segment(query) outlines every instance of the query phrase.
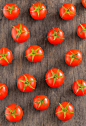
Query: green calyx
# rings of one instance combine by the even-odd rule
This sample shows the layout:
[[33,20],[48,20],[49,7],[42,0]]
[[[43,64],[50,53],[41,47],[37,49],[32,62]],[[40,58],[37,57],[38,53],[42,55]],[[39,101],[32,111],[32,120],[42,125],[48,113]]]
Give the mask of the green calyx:
[[63,111],[64,115],[64,120],[66,116],[66,113],[75,113],[68,110],[67,109],[69,105],[69,102],[65,108],[59,103],[59,104],[62,109],[62,110],[56,113],[57,114],[58,113],[62,113]]
[[16,5],[11,6],[11,7],[7,5],[5,5],[9,8],[4,10],[6,11],[10,11],[10,15],[13,10],[17,10],[18,9],[14,8]]
[[9,63],[6,57],[9,53],[4,54],[4,48],[3,50],[3,54],[0,54],[0,60],[4,59],[5,61],[6,59],[7,63]]
[[53,27],[54,32],[55,33],[51,35],[47,37],[49,37],[53,36],[55,41],[56,38],[65,39],[63,38],[58,35],[60,31],[59,29],[57,33]]
[[33,48],[31,48],[32,52],[25,57],[32,56],[32,62],[36,54],[37,55],[43,55],[39,53],[36,52],[41,48],[37,48],[35,51]]
[[3,85],[4,86],[0,86],[0,89],[5,86]]
[[86,27],[84,27],[81,23],[80,25],[82,28],[83,29],[80,33],[84,32],[85,34],[85,38],[86,36]]
[[53,76],[50,77],[45,80],[52,79],[54,79],[53,84],[54,86],[56,79],[62,78],[60,77],[64,77],[62,76],[58,76],[59,70],[58,68],[56,75],[51,69],[51,72]]
[[70,51],[72,54],[73,55],[65,55],[71,57],[71,60],[70,65],[72,63],[74,59],[81,60],[75,56],[77,56],[77,54],[75,54]]
[[20,28],[19,29],[14,26],[12,27],[15,28],[17,32],[16,37],[16,38],[20,38],[18,37],[22,34],[20,33],[30,33],[26,31],[23,31],[22,29],[22,25],[20,23]]
[[84,95],[84,93],[83,89],[86,88],[86,86],[83,86],[82,82],[81,80],[81,84],[79,84],[78,80],[77,83],[79,87],[80,88],[78,88],[76,93],[81,89],[83,93]]
[[12,115],[15,119],[15,115],[19,115],[16,113],[15,112],[16,108],[17,109],[17,105],[14,110],[12,110],[7,107],[5,108],[7,109],[11,112],[4,115]]
[[33,3],[34,8],[36,9],[30,12],[37,12],[39,17],[39,11],[43,9],[45,9],[40,7],[41,3],[39,1],[39,4],[37,8]]
[[25,80],[26,81],[20,80],[18,80],[24,83],[25,84],[24,87],[23,92],[24,92],[27,86],[28,86],[33,89],[36,89],[32,87],[30,83],[33,82],[37,82],[34,80],[30,80],[30,82],[24,74]]
[[65,10],[64,14],[62,15],[63,17],[66,13],[70,15],[68,16],[73,16],[70,14],[74,14],[71,10],[70,11],[71,7],[69,8],[68,9],[63,6],[62,6]]
[[43,102],[45,98],[44,98],[41,100],[38,96],[39,101],[38,101],[34,103],[39,103],[38,108],[42,105],[40,104],[47,105]]

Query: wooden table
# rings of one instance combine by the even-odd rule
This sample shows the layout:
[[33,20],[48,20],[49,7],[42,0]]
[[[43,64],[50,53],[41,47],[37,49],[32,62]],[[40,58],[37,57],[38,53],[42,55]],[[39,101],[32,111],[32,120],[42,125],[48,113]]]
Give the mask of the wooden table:
[[[47,9],[48,12],[46,17],[42,20],[38,21],[32,19],[29,13],[29,9],[31,5],[35,2],[37,1],[34,0],[0,0],[0,9],[2,9],[5,4],[9,2],[12,2],[18,5],[20,9],[20,13],[18,17],[17,18],[13,20],[9,20],[4,17],[2,13],[2,11],[0,11],[0,48],[5,47],[9,48],[13,53],[13,60],[11,64],[7,66],[0,66],[0,82],[6,84],[9,89],[9,93],[7,97],[3,100],[0,101],[0,122],[1,126],[86,126],[86,96],[80,97],[76,96],[73,92],[72,89],[72,85],[74,81],[78,79],[82,79],[86,80],[86,41],[82,39],[79,38],[76,33],[77,28],[80,23],[82,23],[86,22],[86,9],[82,6],[81,1],[82,0],[39,0],[46,5]],[[61,69],[64,73],[65,75],[65,79],[64,83],[61,87],[57,89],[53,89],[47,86],[46,82],[45,81],[45,75],[47,71],[52,68],[57,68]],[[29,93],[23,93],[19,91],[16,85],[17,85],[17,81],[18,77],[23,74],[30,74],[32,75],[36,78],[37,82],[37,86],[35,90],[33,92]],[[67,101],[74,105],[75,111],[74,115],[72,119],[66,122],[61,122],[63,121],[58,120],[55,114],[55,110],[59,103],[63,102]],[[23,43],[18,43],[14,42],[11,36],[11,30],[13,25],[20,24],[21,23],[27,26],[30,31],[30,37],[27,42]],[[9,105],[10,104],[16,104],[20,105],[23,109],[24,113],[23,117],[20,122],[14,123],[8,122],[5,118],[4,114],[5,108],[5,107]],[[45,55],[42,61],[38,63],[30,63],[25,57],[25,51],[29,45],[34,45],[32,44],[36,44],[42,47],[44,50]],[[74,68],[67,66],[64,60],[65,53],[72,48],[75,48],[81,51],[83,55],[83,59],[80,65]],[[77,10],[76,16],[75,16],[73,20],[67,21],[62,20],[59,15],[59,10],[61,6],[64,2],[69,2],[75,5]],[[47,39],[47,32],[54,27],[58,27],[60,28],[64,31],[65,35],[65,40],[60,44],[55,46],[50,44]],[[50,101],[50,107],[45,111],[39,111],[35,110],[32,103],[33,103],[33,98],[39,94],[43,94],[47,95]]]

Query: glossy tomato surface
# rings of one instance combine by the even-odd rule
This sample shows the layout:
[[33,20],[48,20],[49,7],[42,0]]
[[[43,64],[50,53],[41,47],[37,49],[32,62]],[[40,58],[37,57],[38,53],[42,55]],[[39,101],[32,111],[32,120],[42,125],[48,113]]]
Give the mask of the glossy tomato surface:
[[80,38],[85,39],[86,39],[86,23],[82,23],[84,24],[80,24],[77,28],[77,34]]
[[8,89],[6,85],[2,83],[0,83],[0,100],[4,99],[7,95],[8,93]]
[[86,0],[82,0],[82,4],[86,9]]

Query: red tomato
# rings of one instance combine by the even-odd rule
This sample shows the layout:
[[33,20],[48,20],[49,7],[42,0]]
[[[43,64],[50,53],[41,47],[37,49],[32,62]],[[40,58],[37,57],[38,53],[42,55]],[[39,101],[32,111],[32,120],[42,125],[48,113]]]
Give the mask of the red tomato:
[[10,3],[6,4],[3,8],[3,14],[6,18],[11,19],[15,19],[19,14],[19,9],[17,5],[12,3]]
[[36,62],[34,63],[41,61],[43,59],[44,53],[43,49],[39,46],[37,45],[32,45],[28,47],[26,51],[26,55],[25,53],[27,60],[29,60],[31,62]]
[[6,85],[2,83],[0,83],[0,100],[4,99],[7,95],[8,93],[8,89]]
[[74,67],[80,64],[82,60],[82,54],[79,50],[75,49],[72,49],[66,53],[65,57],[65,61],[69,66]]
[[86,9],[86,0],[82,0],[82,4]]
[[82,23],[84,24],[80,24],[77,28],[77,34],[80,38],[85,39],[86,39],[86,23]]
[[63,72],[59,69],[55,68],[54,68],[52,69],[51,69],[47,72],[45,77],[46,81],[46,82],[48,85],[49,86],[53,88],[57,88],[61,86],[63,84],[64,80],[65,77]]
[[73,84],[72,88],[74,93],[79,96],[82,96],[86,94],[86,81],[80,79],[76,81],[73,83]]
[[48,36],[48,40],[51,44],[56,45],[61,43],[64,39],[64,33],[61,29],[57,28],[55,28],[51,29],[48,33],[47,38]]
[[49,106],[49,100],[47,96],[43,95],[37,95],[33,100],[33,105],[35,109],[40,110],[42,111],[47,109]]
[[15,41],[19,43],[22,43],[28,40],[30,34],[28,29],[25,25],[21,24],[16,24],[18,25],[13,26],[11,33],[12,37],[14,40]]
[[72,106],[73,105],[67,102],[64,102],[60,104],[59,105],[56,109],[56,115],[60,120],[65,121],[70,120],[74,114],[74,107]]
[[13,56],[11,50],[10,50],[7,48],[1,48],[0,51],[0,64],[3,65],[7,65],[11,63],[13,58]]
[[44,18],[46,16],[47,12],[45,5],[43,3],[37,2],[38,3],[34,3],[30,8],[30,14],[32,18],[36,20],[40,20]]
[[76,13],[76,9],[74,5],[70,3],[66,3],[62,5],[59,12],[61,18],[65,20],[69,20],[73,19]]
[[22,108],[18,105],[14,104],[10,104],[10,105],[6,107],[5,112],[5,116],[8,121],[13,122],[19,122],[17,121],[21,120],[22,116],[23,116],[23,112]]
[[25,92],[30,92],[34,90],[36,86],[36,81],[34,77],[32,75],[28,74],[23,74],[25,75],[21,75],[18,79],[17,82],[17,86],[20,91]]

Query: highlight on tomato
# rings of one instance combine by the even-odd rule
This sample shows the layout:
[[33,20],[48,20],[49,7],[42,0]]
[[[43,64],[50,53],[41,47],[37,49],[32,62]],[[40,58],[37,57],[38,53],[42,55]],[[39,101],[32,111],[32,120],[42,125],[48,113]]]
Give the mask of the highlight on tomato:
[[33,100],[33,104],[34,108],[41,111],[46,110],[49,106],[49,100],[47,96],[43,95],[37,95]]
[[6,85],[2,83],[0,83],[0,100],[4,99],[7,95],[8,93],[8,89]]
[[16,24],[18,25],[13,26],[13,29],[12,27],[11,33],[13,40],[19,43],[22,43],[28,40],[30,34],[28,29],[25,25],[21,24]]
[[56,114],[57,118],[61,120],[62,121],[67,121],[71,119],[73,117],[74,113],[74,109],[73,105],[68,102],[62,102],[61,104],[59,103],[58,107],[56,109]]
[[82,0],[82,4],[86,9],[86,0]]
[[23,74],[25,75],[21,75],[18,79],[17,82],[17,86],[20,91],[25,92],[30,92],[34,90],[36,86],[36,81],[34,77],[32,75],[28,74]]
[[30,8],[30,14],[33,19],[37,20],[41,20],[42,19],[46,16],[47,12],[46,6],[42,3],[38,2],[34,3]]
[[53,68],[51,69],[47,72],[45,77],[46,81],[46,82],[48,85],[49,86],[53,88],[57,88],[61,86],[63,83],[65,78],[64,74],[61,70],[56,68]]
[[44,53],[43,49],[39,46],[37,45],[32,45],[28,47],[26,51],[25,55],[28,61],[36,63],[37,62],[41,61],[43,59]]
[[60,44],[64,39],[64,33],[61,29],[57,28],[52,28],[54,29],[51,29],[48,33],[47,37],[49,42],[54,45]]
[[85,39],[86,39],[86,23],[82,23],[84,24],[80,24],[77,28],[77,34],[80,38]]
[[19,8],[16,4],[10,3],[6,4],[3,8],[3,14],[6,18],[11,19],[15,19],[19,14]]
[[7,65],[11,63],[13,58],[13,56],[11,50],[10,50],[7,48],[1,48],[0,51],[0,65]]
[[5,112],[5,116],[8,121],[13,122],[18,122],[20,119],[21,121],[21,119],[23,116],[23,112],[22,108],[18,105],[14,104],[10,104],[10,105],[6,107]]
[[65,60],[66,64],[72,67],[78,66],[81,62],[82,60],[82,54],[79,50],[75,49],[72,49],[66,53],[65,56]]
[[76,9],[74,5],[70,3],[66,3],[62,5],[59,12],[61,18],[65,20],[69,20],[73,19],[76,14]]
[[74,93],[78,96],[82,96],[86,94],[86,81],[85,81],[81,79],[77,80],[76,80],[73,84],[72,88]]

